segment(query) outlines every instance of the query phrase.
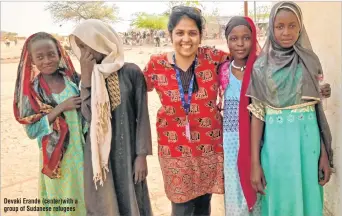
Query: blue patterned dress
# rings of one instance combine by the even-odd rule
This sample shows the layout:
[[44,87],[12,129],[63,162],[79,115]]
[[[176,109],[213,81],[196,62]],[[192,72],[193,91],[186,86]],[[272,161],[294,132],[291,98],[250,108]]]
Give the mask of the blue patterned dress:
[[248,207],[241,187],[237,164],[238,153],[239,149],[239,108],[240,96],[242,81],[238,80],[231,72],[231,64],[229,67],[229,83],[224,93],[224,100],[223,123],[223,136],[224,158],[224,165],[225,187],[225,216],[246,216],[250,215],[253,216],[260,215],[260,204],[261,203],[257,202],[252,213],[248,213]]

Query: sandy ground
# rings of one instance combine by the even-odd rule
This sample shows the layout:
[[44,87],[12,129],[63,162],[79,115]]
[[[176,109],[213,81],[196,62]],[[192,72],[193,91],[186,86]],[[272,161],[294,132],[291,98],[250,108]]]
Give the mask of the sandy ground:
[[[15,121],[13,114],[12,108],[14,88],[17,71],[18,59],[20,55],[21,41],[18,46],[8,48],[1,44],[1,57],[2,61],[1,66],[1,211],[1,215],[6,215],[37,216],[38,212],[10,212],[4,213],[4,207],[19,207],[24,205],[4,204],[4,198],[12,199],[19,198],[37,198],[38,194],[38,156],[39,152],[36,140],[30,140],[25,133],[21,125]],[[160,106],[159,98],[154,91],[149,94],[149,108],[152,131],[153,145],[153,151],[154,155],[148,157],[148,167],[149,169],[148,182],[154,215],[159,216],[165,216],[170,215],[170,201],[166,198],[163,186],[163,181],[157,155],[157,139],[155,131],[156,113]],[[137,63],[142,69],[148,60],[151,54],[168,50],[172,47],[157,48],[144,46],[145,47],[126,47],[125,60],[129,62]],[[212,201],[212,216],[224,216],[224,208],[223,195],[214,195]],[[224,41],[205,41],[203,44],[214,45],[218,48],[226,50],[226,46]],[[79,65],[76,59],[73,58],[74,65],[77,71],[79,71]]]

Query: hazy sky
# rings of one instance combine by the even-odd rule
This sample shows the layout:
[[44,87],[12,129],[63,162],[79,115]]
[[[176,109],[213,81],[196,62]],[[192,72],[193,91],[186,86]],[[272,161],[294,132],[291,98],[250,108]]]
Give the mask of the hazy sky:
[[[46,2],[1,2],[1,30],[4,31],[16,32],[21,36],[28,36],[39,31],[45,31],[51,33],[57,33],[61,35],[68,35],[73,30],[74,24],[72,23],[63,24],[62,26],[53,23],[49,12],[44,10]],[[137,12],[158,13],[165,11],[167,9],[167,5],[166,1],[160,2],[115,2],[119,9],[119,15],[123,20],[123,21],[114,25],[114,28],[119,32],[126,31],[129,27],[131,15]],[[243,5],[243,1],[237,1],[233,2],[202,2],[206,9],[206,11],[212,11],[216,6],[219,10],[220,15],[237,15],[242,11]],[[250,2],[248,7],[253,8],[253,2]],[[257,1],[257,5],[265,3],[258,2]]]

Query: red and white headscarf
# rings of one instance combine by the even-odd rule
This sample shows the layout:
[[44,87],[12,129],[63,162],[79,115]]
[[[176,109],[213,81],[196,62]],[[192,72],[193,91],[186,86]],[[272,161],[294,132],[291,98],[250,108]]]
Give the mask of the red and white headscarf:
[[[18,66],[13,105],[14,115],[16,119],[20,124],[27,125],[38,122],[41,118],[50,113],[57,104],[53,98],[51,90],[41,74],[33,67],[28,45],[33,38],[38,37],[42,35],[47,38],[51,38],[51,40],[55,42],[60,56],[60,64],[58,70],[61,74],[69,78],[73,82],[78,86],[79,80],[78,76],[69,57],[58,41],[51,35],[44,32],[40,32],[30,36],[26,41],[23,47],[20,61]],[[43,164],[42,173],[51,178],[60,178],[62,171],[59,166],[69,142],[68,127],[62,113],[52,124],[53,130],[51,134],[47,135],[42,138]]]

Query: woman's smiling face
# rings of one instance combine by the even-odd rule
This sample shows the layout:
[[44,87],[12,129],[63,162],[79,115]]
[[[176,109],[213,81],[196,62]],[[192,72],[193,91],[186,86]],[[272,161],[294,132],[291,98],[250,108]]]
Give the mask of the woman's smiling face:
[[196,55],[199,46],[201,41],[201,36],[200,31],[197,26],[195,20],[191,19],[186,16],[184,16],[178,23],[175,27],[172,32],[172,40],[173,46],[176,52],[177,53],[181,56],[185,57],[189,57],[195,55]]

